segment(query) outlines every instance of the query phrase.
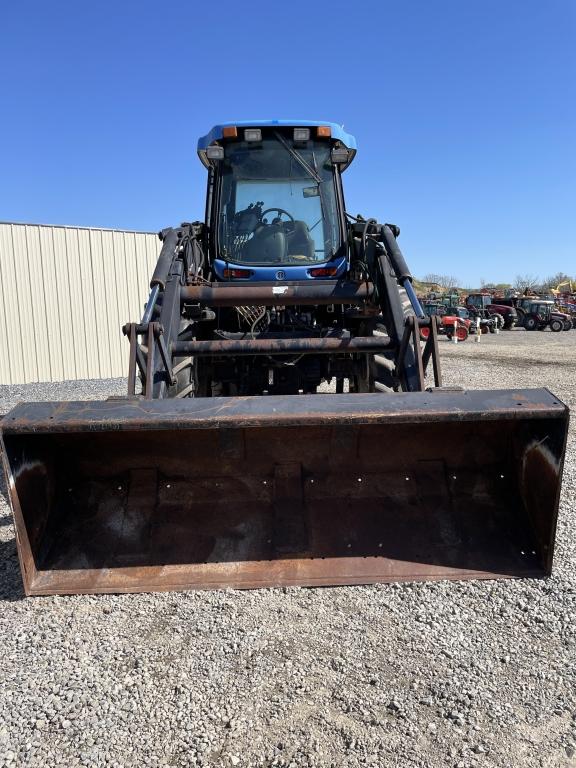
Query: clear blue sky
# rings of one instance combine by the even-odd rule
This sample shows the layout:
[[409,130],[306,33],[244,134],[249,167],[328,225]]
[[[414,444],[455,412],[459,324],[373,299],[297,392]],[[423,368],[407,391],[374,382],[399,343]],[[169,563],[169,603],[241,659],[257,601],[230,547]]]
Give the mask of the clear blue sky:
[[357,137],[360,152],[346,175],[347,210],[401,225],[401,246],[416,275],[432,272],[455,274],[465,286],[484,280],[511,281],[517,273],[576,272],[576,2],[569,0],[422,0],[359,2],[192,2],[19,0],[2,5],[0,57],[0,220],[153,230],[203,216],[204,171],[195,154],[196,139],[218,121],[255,118],[306,118],[338,121]]

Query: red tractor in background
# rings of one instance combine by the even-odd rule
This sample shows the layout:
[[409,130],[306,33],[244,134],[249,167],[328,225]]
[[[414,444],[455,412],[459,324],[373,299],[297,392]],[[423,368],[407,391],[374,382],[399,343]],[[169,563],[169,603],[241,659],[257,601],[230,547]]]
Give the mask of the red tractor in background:
[[[422,304],[422,308],[427,316],[436,316],[440,317],[440,325],[438,329],[439,333],[447,336],[448,339],[452,339],[456,327],[456,335],[459,341],[466,341],[470,333],[474,331],[474,327],[467,310],[462,307],[452,307],[448,308],[440,302],[427,302]],[[420,328],[420,338],[424,341],[428,338],[430,330],[426,327]]]
[[[563,330],[568,330],[572,327],[570,321],[565,320],[563,314],[551,311],[554,303],[537,299],[523,305],[523,326],[527,331],[540,330],[544,330],[549,327],[552,332],[559,332]],[[567,322],[569,323],[567,328]]]
[[[544,296],[530,295],[520,297],[500,298],[494,300],[515,308],[518,317],[516,325],[526,328],[526,330],[533,330],[542,326],[541,322],[535,319],[538,313],[534,311],[533,305],[536,303],[549,305],[549,310],[543,309],[543,315],[541,311],[540,314],[546,320],[550,315],[550,328],[555,331],[568,330],[572,328],[572,318],[570,313],[565,311],[558,307],[554,298],[551,299]],[[547,327],[548,321],[543,326]]]
[[514,306],[499,303],[499,299],[494,299],[491,295],[483,293],[474,293],[467,296],[465,301],[467,309],[474,310],[486,310],[488,314],[496,318],[500,328],[506,330],[510,330],[518,323],[518,314]]

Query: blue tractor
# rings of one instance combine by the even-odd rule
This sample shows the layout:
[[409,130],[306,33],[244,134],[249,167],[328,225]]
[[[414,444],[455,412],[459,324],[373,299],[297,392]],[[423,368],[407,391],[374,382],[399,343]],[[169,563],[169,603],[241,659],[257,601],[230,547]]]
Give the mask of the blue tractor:
[[356,140],[335,123],[315,121],[254,121],[219,124],[198,142],[198,154],[208,173],[205,219],[161,231],[162,246],[142,319],[123,327],[130,344],[127,396],[102,402],[23,403],[2,421],[2,446],[25,589],[28,594],[141,591],[192,588],[351,584],[393,580],[545,575],[550,573],[567,425],[567,409],[547,390],[467,392],[441,386],[436,317],[425,317],[412,288],[412,278],[397,243],[399,227],[346,213],[341,176],[356,154]]
[[[159,358],[153,382],[148,379],[142,364],[140,374],[146,390],[156,397],[314,394],[322,383],[333,383],[336,392],[417,391],[424,387],[424,367],[413,342],[404,344],[401,359],[398,354],[408,315],[424,317],[411,285],[412,279],[396,242],[399,228],[348,215],[345,208],[341,176],[356,154],[356,140],[338,124],[313,121],[255,121],[218,125],[198,141],[198,154],[208,173],[206,220],[161,232],[166,251],[151,282],[152,293],[144,320],[162,312],[161,296],[170,280],[185,281],[183,313],[171,323],[160,317],[167,343],[172,344],[178,374],[171,384]],[[435,342],[424,357],[426,363],[432,356],[437,385],[440,375]]]

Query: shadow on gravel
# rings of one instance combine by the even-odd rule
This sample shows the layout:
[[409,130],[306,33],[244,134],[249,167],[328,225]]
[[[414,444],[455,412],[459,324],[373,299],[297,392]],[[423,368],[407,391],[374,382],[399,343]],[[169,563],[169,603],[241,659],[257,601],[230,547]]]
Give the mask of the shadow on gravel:
[[[15,537],[7,541],[0,541],[0,601],[17,601],[24,598],[24,594],[16,546]],[[0,494],[4,500],[7,508],[9,508],[8,494],[3,473],[0,471]],[[5,527],[12,524],[12,520],[11,515],[7,514],[0,518],[0,527]]]
[[24,594],[18,558],[17,555],[15,538],[8,541],[0,541],[0,601],[6,601],[10,602],[22,600],[25,596]]
[[7,505],[9,504],[8,499],[8,494],[6,484],[6,480],[2,465],[2,455],[0,452],[0,494],[4,499]]
[[[7,511],[10,508],[9,503],[8,494],[4,474],[0,465],[0,494],[6,506]],[[10,525],[12,522],[11,516],[8,513],[0,518],[0,527]]]
[[[7,490],[3,473],[0,470],[0,494],[6,506],[7,510],[11,509],[10,508]],[[0,518],[0,526],[4,526],[12,524],[11,516],[7,514]]]

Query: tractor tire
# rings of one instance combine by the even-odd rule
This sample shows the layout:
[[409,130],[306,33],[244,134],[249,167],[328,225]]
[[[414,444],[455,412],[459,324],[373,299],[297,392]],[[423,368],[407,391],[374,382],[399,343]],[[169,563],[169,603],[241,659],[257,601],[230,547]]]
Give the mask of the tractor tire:
[[[168,397],[181,398],[209,397],[213,395],[213,388],[204,358],[187,356],[175,356],[173,360],[173,367],[176,371],[176,382],[169,390]],[[193,325],[188,320],[181,320],[178,337],[178,341],[189,341],[194,339]]]
[[[349,391],[359,393],[368,393],[378,391],[377,385],[378,383],[388,388],[392,389],[394,383],[392,373],[387,366],[387,359],[384,355],[368,354],[365,357],[365,363],[362,367],[362,373],[351,378],[349,382]],[[362,335],[371,336],[380,336],[387,335],[386,328],[382,322],[377,322],[374,328],[370,331],[364,331]]]
[[[367,364],[365,373],[353,377],[349,383],[349,391],[363,393],[380,391],[397,390],[398,382],[394,373],[390,368],[390,363],[393,357],[389,358],[386,354],[376,355],[367,355]],[[398,293],[404,318],[414,314],[411,303],[404,288],[398,287]],[[381,317],[376,323],[370,335],[387,335],[387,330]]]
[[498,325],[499,330],[502,330],[505,326],[505,320],[503,316],[499,313],[496,313],[491,316],[495,319],[495,321]]
[[563,324],[561,320],[560,320],[554,319],[556,320],[551,320],[549,326],[551,331],[554,332],[559,332],[563,330]]
[[[188,397],[194,397],[197,389],[195,377],[197,362],[190,356],[179,356],[173,358],[173,368],[176,369],[175,384],[169,389],[169,397],[183,398]],[[181,341],[190,340],[192,331],[190,322],[182,319],[177,340]]]
[[568,320],[567,320],[564,322],[563,329],[566,331],[570,330],[572,327],[572,322]]
[[[466,341],[470,333],[465,326],[459,326],[456,332],[459,343],[460,342]],[[453,331],[446,333],[446,338],[450,341],[452,341],[454,335]]]
[[[469,335],[469,331],[467,327],[463,325],[459,325],[456,330],[457,338],[459,342],[463,342],[467,340]],[[453,336],[453,332],[449,337],[451,339]]]
[[533,331],[537,329],[538,324],[536,318],[528,316],[524,318],[523,327],[528,331]]
[[399,286],[398,290],[404,318],[414,314],[413,308],[407,293],[405,289]]

